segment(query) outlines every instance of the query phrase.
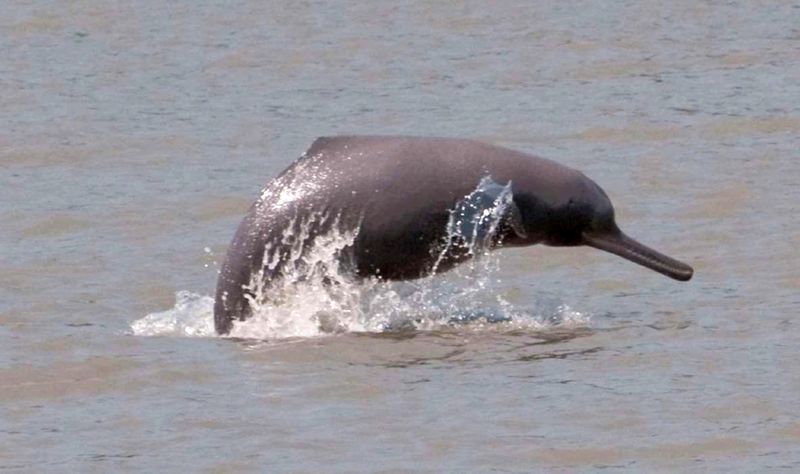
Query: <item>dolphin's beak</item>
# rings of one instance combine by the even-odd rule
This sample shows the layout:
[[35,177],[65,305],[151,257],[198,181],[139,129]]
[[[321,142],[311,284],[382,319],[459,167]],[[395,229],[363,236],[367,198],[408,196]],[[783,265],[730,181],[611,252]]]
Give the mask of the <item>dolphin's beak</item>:
[[608,233],[601,233],[583,232],[583,238],[585,244],[617,255],[679,281],[689,281],[693,275],[693,268],[679,261],[662,254],[644,245],[629,237],[620,231],[616,230]]

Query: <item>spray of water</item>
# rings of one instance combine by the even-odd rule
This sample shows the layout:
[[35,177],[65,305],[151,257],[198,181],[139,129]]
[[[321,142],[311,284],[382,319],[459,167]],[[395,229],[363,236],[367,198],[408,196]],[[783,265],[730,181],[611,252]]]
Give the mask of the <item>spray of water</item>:
[[[520,308],[503,298],[503,285],[499,277],[499,256],[488,251],[500,243],[497,233],[501,223],[514,209],[510,183],[501,185],[486,177],[450,211],[445,238],[434,251],[436,258],[428,277],[406,282],[390,282],[375,278],[356,280],[350,275],[351,252],[360,226],[346,226],[340,215],[314,214],[291,223],[278,240],[265,248],[262,271],[254,275],[247,289],[252,315],[248,320],[234,324],[230,337],[272,339],[294,337],[310,337],[343,332],[378,332],[409,329],[430,330],[456,326],[474,330],[527,328],[537,330],[555,326],[578,326],[587,323],[587,317],[562,304],[543,303],[536,308]],[[213,298],[179,291],[175,307],[165,312],[151,314],[133,323],[133,333],[143,335],[165,334],[208,336],[213,335]],[[469,259],[448,273],[436,275],[443,261],[450,259]]]

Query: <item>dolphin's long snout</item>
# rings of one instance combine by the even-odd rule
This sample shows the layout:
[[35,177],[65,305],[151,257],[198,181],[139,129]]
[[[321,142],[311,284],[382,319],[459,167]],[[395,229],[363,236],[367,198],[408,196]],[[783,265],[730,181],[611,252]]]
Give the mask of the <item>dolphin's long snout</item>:
[[584,232],[583,237],[585,244],[617,255],[679,281],[689,281],[693,275],[693,269],[688,265],[658,252],[629,237],[620,231],[608,233],[594,233]]

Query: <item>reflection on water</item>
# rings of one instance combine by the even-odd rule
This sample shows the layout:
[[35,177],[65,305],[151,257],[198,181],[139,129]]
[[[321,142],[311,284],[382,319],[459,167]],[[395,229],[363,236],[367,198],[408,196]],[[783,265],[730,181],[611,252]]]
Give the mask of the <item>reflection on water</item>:
[[[343,3],[203,2],[181,4],[5,2],[0,20],[0,264],[0,469],[27,471],[248,471],[267,467],[276,472],[443,470],[457,472],[591,470],[605,468],[639,471],[797,471],[800,466],[796,363],[798,298],[797,135],[800,130],[800,10],[794,2],[536,4],[469,2]],[[253,195],[319,136],[350,133],[438,135],[478,138],[549,157],[583,171],[609,192],[624,230],[670,254],[680,255],[697,269],[694,281],[680,285],[595,249],[525,248],[497,252],[497,270],[483,290],[466,278],[458,288],[477,289],[469,312],[434,297],[425,300],[442,308],[440,327],[396,326],[391,331],[270,340],[211,338],[209,299],[225,247]],[[549,315],[592,315],[578,324],[514,327],[492,318],[501,300],[544,323]],[[407,314],[420,300],[388,299],[382,310]],[[134,337],[129,328],[137,323],[153,330],[162,337]]]

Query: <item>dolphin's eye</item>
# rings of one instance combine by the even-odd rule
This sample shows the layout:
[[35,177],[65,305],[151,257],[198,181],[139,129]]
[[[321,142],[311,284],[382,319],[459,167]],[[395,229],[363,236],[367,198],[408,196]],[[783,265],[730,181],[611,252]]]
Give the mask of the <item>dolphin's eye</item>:
[[590,227],[594,230],[608,230],[614,228],[614,215],[613,208],[609,207],[607,211],[594,214],[591,220]]

